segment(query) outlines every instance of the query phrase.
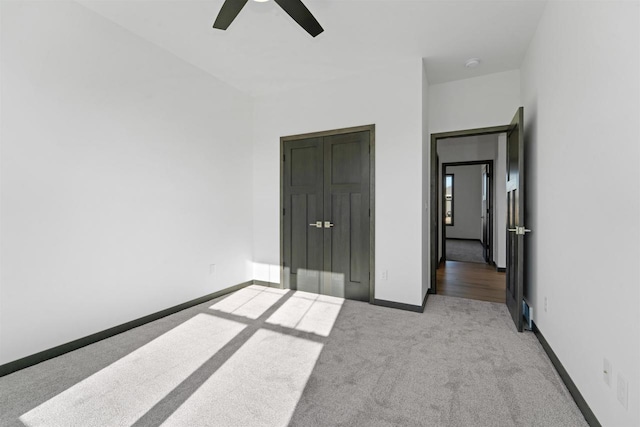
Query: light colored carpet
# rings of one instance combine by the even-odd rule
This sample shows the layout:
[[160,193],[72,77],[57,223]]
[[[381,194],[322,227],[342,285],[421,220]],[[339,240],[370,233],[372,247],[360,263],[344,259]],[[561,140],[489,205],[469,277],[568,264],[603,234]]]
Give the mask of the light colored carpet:
[[468,240],[446,239],[446,260],[480,263],[486,263],[483,256],[483,251],[482,242],[475,240]]
[[434,295],[429,297],[425,313],[419,314],[330,297],[253,286],[221,299],[211,301],[0,379],[0,426],[160,426],[417,426],[586,426],[586,422],[533,334],[516,332],[505,305]]

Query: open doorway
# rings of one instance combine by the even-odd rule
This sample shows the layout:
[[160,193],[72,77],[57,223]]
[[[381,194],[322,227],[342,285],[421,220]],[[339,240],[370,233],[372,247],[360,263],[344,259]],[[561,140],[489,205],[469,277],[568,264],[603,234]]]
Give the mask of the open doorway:
[[506,133],[500,127],[496,132],[461,135],[455,133],[435,139],[436,165],[436,191],[437,207],[434,217],[437,229],[435,246],[436,286],[438,294],[504,303],[506,284],[505,272],[506,185],[505,181],[506,149]]
[[494,159],[489,160],[443,163],[441,169],[440,197],[443,209],[439,212],[443,238],[441,242],[441,263],[446,260],[453,261],[478,263],[494,265],[494,195],[495,191],[493,179]]
[[[495,230],[504,232],[504,239],[498,236],[497,242],[504,241],[506,277],[499,282],[504,283],[504,301],[512,317],[517,330],[521,332],[523,328],[523,318],[524,272],[526,267],[524,236],[531,231],[524,226],[526,202],[524,132],[524,108],[519,106],[510,124],[500,126],[431,134],[430,153],[430,254],[431,276],[429,293],[441,293],[443,279],[438,280],[440,250],[439,241],[443,235],[438,219],[439,203],[438,198],[439,192],[438,180],[440,173],[440,162],[446,162],[442,152],[438,152],[439,143],[450,144],[452,140],[469,137],[482,138],[497,134],[504,144],[497,144],[496,179],[504,176],[504,188],[498,182],[496,194],[504,194],[505,201],[504,227],[498,226]],[[458,276],[460,284],[469,286],[470,277],[473,273],[464,272],[463,274],[455,274],[447,277]],[[478,154],[479,150],[467,149],[460,152],[465,155]],[[484,265],[485,269],[492,269],[490,266]],[[474,298],[470,295],[463,295],[468,298]],[[483,274],[488,274],[488,270],[484,270]],[[464,161],[471,161],[474,159],[464,159]]]

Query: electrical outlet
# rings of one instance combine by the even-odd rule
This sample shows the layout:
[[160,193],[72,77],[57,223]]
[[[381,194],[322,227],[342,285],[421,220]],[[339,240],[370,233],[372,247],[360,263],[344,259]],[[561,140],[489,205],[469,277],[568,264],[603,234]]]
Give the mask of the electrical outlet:
[[209,272],[210,276],[214,275],[216,270],[216,265],[214,264],[210,264],[209,268]]
[[388,270],[383,270],[382,273],[382,280],[387,280],[388,278]]
[[548,310],[548,300],[546,296],[544,298],[544,312],[546,313]]
[[620,374],[618,374],[617,379],[617,397],[619,401],[625,409],[628,409],[628,384],[625,378]]
[[610,362],[605,358],[604,360],[603,358],[603,379],[606,385],[610,387],[611,387],[612,383],[612,367]]

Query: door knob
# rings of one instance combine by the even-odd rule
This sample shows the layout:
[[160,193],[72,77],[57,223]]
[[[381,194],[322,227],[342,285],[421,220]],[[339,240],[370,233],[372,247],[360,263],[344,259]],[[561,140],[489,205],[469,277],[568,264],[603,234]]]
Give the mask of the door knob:
[[324,223],[324,227],[326,228],[330,228],[334,226],[334,224],[329,221],[325,221]]
[[526,227],[516,226],[516,228],[509,228],[508,231],[510,232],[514,232],[518,235],[525,235],[525,233],[531,232],[531,230],[524,228]]
[[323,227],[322,222],[323,221],[317,221],[314,223],[309,224],[310,226],[318,228],[322,228]]

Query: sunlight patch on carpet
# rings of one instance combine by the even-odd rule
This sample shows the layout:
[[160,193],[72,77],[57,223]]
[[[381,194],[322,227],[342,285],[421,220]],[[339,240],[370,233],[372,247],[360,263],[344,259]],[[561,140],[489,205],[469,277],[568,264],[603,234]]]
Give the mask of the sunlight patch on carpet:
[[244,329],[246,327],[239,323],[203,314],[199,314],[89,377],[21,416],[20,420],[28,427],[45,426],[49,427],[66,426],[130,426]]
[[258,330],[244,345],[166,420],[163,426],[286,426],[292,416],[323,346],[320,343],[267,330]]
[[274,313],[268,318],[267,323],[278,325],[327,337],[330,333],[341,309],[344,299],[340,298],[297,291]]
[[288,292],[288,290],[251,285],[236,292],[224,299],[211,306],[210,309],[245,317],[256,320],[259,317]]

